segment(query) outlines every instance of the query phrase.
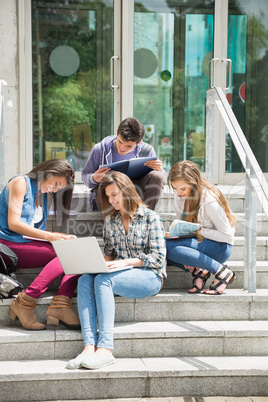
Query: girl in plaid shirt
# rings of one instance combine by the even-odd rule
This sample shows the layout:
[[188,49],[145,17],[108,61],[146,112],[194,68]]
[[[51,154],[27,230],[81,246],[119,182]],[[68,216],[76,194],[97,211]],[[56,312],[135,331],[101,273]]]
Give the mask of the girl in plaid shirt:
[[[80,277],[78,283],[78,309],[84,341],[84,350],[74,359],[68,362],[67,368],[72,369],[83,367],[95,369],[114,363],[115,359],[112,354],[114,319],[115,310],[114,295],[131,298],[142,298],[155,295],[159,292],[163,284],[163,280],[166,276],[166,255],[165,234],[162,222],[159,216],[144,205],[130,179],[125,175],[119,172],[111,171],[102,181],[100,186],[102,210],[105,217],[104,226],[104,252],[108,267],[112,270],[109,274],[86,274]],[[126,267],[131,265],[135,268],[112,272],[115,267]],[[99,326],[99,332],[97,332],[97,318]]]

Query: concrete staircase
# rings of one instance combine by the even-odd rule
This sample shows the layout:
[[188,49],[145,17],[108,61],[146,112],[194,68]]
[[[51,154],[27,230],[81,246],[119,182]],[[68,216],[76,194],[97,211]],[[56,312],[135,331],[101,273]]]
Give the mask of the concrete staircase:
[[[242,187],[221,187],[238,217],[235,245],[229,264],[237,273],[237,279],[221,296],[191,295],[186,292],[191,285],[191,276],[172,266],[167,267],[168,278],[161,292],[155,297],[137,300],[116,297],[115,348],[116,364],[94,371],[83,369],[71,371],[65,368],[66,362],[81,351],[83,344],[81,331],[70,331],[61,326],[55,329],[48,327],[46,331],[26,331],[17,323],[12,322],[8,317],[10,298],[0,303],[0,401],[31,401],[99,399],[112,398],[198,396],[268,396],[268,274],[267,249],[268,231],[267,218],[259,211],[258,217],[257,266],[257,293],[251,294],[243,290],[244,247],[244,196]],[[70,219],[68,230],[80,236],[96,235],[102,245],[102,216],[99,212],[88,213],[84,186],[77,186],[74,196],[73,209],[79,210],[79,215]],[[157,209],[161,215],[166,229],[175,216],[172,212],[173,200],[166,204],[169,192],[165,191]],[[38,301],[36,313],[39,320],[45,322],[46,309],[58,285],[56,282]],[[29,270],[18,270],[18,278],[27,286],[41,270],[37,268]],[[76,296],[73,301],[76,310]]]

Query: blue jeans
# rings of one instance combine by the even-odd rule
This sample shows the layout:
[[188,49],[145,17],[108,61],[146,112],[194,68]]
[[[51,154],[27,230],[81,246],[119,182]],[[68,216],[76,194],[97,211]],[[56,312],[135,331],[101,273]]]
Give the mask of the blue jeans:
[[[96,345],[104,348],[113,349],[113,339],[115,308],[114,295],[130,298],[143,298],[155,295],[161,290],[161,278],[150,269],[134,268],[133,269],[120,271],[106,274],[86,274],[80,277],[78,281],[78,308],[84,342],[84,345]],[[99,334],[97,331],[97,320],[98,318]]]
[[223,243],[207,239],[204,239],[200,244],[195,236],[194,238],[189,238],[169,240],[166,241],[167,251],[167,263],[185,269],[184,265],[196,267],[207,270],[214,274],[220,269],[223,263],[227,261],[231,254],[233,246],[227,243]]

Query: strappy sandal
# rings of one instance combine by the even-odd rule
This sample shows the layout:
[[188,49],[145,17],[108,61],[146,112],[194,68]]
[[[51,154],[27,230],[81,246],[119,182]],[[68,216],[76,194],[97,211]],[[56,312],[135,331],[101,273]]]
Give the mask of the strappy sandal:
[[[207,291],[206,289],[204,292],[204,293],[210,295],[219,295],[223,293],[227,287],[229,285],[233,282],[236,276],[234,272],[229,269],[228,266],[223,265],[221,269],[215,274],[215,278],[218,282],[214,285],[215,280]],[[228,270],[227,273],[224,278],[220,278],[220,276],[226,269]],[[222,284],[226,285],[224,289],[220,291],[218,289]],[[209,293],[209,291],[213,291],[215,293]],[[227,280],[230,278],[231,278],[229,281]]]
[[[207,281],[211,275],[211,273],[209,272],[205,275],[203,275],[203,271],[199,270],[198,270],[195,268],[192,273],[193,278],[193,288],[189,289],[188,292],[189,293],[200,293],[203,289],[204,288]],[[202,281],[202,285],[200,289],[195,283],[197,279],[201,279]]]

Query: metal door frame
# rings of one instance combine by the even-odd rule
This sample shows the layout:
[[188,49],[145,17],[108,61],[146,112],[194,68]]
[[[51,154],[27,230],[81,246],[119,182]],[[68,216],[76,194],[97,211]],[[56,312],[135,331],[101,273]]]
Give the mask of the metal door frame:
[[[114,106],[113,110],[114,134],[121,120],[129,116],[133,116],[133,101],[134,47],[134,0],[114,0],[114,55],[119,58],[114,60],[113,71],[113,83],[119,87],[113,90],[114,94]],[[20,126],[20,157],[19,166],[21,171],[29,171],[33,166],[32,121],[32,58],[31,9],[31,0],[18,1],[19,39],[19,79],[20,85],[19,92],[20,100],[19,104]],[[214,23],[214,54],[213,59],[217,59],[220,61],[213,61],[213,80],[214,86],[219,86],[226,89],[227,49],[228,21],[228,0],[215,0]],[[219,159],[219,163],[216,170],[215,183],[228,184],[232,184],[241,181],[244,176],[244,173],[225,173],[225,127],[220,123],[216,138]]]
[[[113,70],[113,76],[111,80],[118,88],[114,89],[114,106],[113,110],[114,132],[115,132],[122,118],[132,115],[133,111],[133,80],[129,78],[134,76],[131,67],[133,64],[133,28],[134,12],[134,1],[114,0],[114,55],[118,57],[114,59]],[[19,167],[21,172],[31,170],[33,166],[33,130],[32,123],[33,119],[32,102],[32,25],[31,0],[17,0],[18,8],[19,36],[19,79],[20,85],[19,92],[20,100],[19,105],[20,127],[20,156]],[[76,172],[76,182],[81,182],[81,172]],[[123,58],[127,61],[122,62]]]
[[[215,0],[214,13],[214,42],[213,49],[214,47],[213,57],[211,64],[211,86],[216,87],[221,87],[225,93],[229,83],[227,82],[231,77],[231,72],[229,69],[231,61],[230,62],[227,58],[228,28],[228,0]],[[226,131],[224,122],[220,119],[217,124],[217,131],[215,134],[215,147],[218,158],[218,165],[215,167],[214,184],[226,184],[231,185],[236,184],[243,185],[245,176],[244,173],[226,173],[225,168],[225,139]]]

